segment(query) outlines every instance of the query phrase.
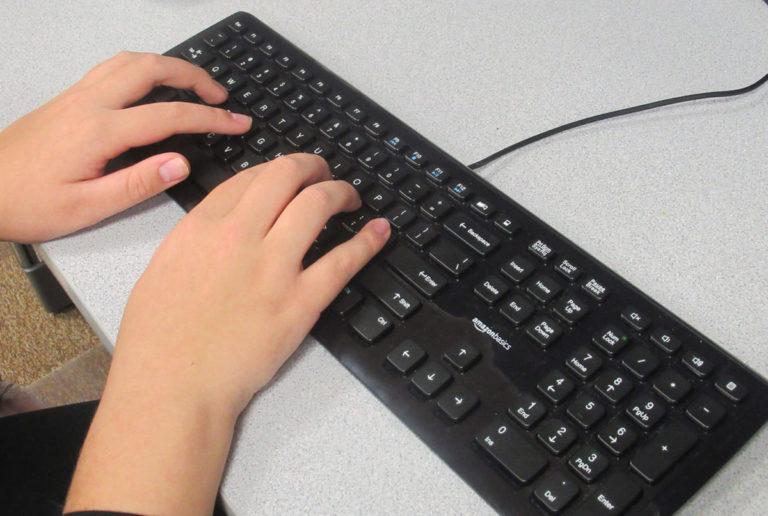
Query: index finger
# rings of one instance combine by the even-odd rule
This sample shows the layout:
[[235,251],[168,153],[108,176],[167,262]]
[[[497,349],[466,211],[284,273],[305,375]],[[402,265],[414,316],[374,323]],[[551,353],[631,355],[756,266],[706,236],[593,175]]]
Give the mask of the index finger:
[[139,100],[155,87],[161,85],[192,90],[204,101],[210,104],[219,104],[227,99],[227,91],[201,68],[178,58],[149,53],[126,52],[127,59],[123,59],[123,66],[113,68],[103,75],[96,85],[97,91],[94,95],[105,107],[117,109],[127,106]]

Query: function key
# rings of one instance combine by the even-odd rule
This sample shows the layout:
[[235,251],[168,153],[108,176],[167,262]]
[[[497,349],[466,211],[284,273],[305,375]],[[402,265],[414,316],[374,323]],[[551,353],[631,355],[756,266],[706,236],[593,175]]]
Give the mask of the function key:
[[505,471],[522,484],[527,484],[532,480],[547,466],[548,462],[543,453],[516,430],[510,426],[511,422],[502,416],[498,416],[475,437],[475,442],[497,462]]
[[328,83],[324,80],[320,79],[316,79],[310,82],[309,87],[312,91],[319,95],[323,95],[328,91],[329,87]]
[[233,19],[228,25],[229,28],[236,32],[240,33],[246,30],[247,26],[243,20],[239,19]]
[[577,280],[581,273],[581,271],[579,267],[571,262],[565,258],[560,259],[555,266],[555,270],[561,275],[570,281],[574,281]]
[[361,107],[355,105],[351,105],[353,106],[348,107],[345,111],[346,116],[354,122],[359,123],[363,121],[367,116],[365,112]]
[[330,104],[339,109],[343,109],[349,102],[347,95],[341,92],[335,92],[328,96],[327,99]]
[[414,150],[409,150],[405,155],[406,162],[410,165],[416,168],[422,168],[426,164],[426,160],[424,156],[418,151]]
[[295,63],[294,58],[288,55],[282,55],[276,58],[275,57],[275,61],[283,70],[289,70]]
[[509,288],[501,279],[496,276],[492,275],[486,278],[475,286],[474,291],[482,300],[491,305],[496,303],[500,299],[508,292]]
[[571,469],[583,480],[588,483],[593,482],[608,466],[610,462],[608,458],[593,446],[586,444],[577,450],[571,457],[568,462]]
[[455,198],[461,201],[466,201],[472,194],[470,187],[466,183],[459,181],[455,181],[448,186],[448,192]]
[[494,226],[502,232],[506,236],[510,238],[516,233],[520,226],[513,221],[512,219],[505,215],[500,213],[494,219]]
[[548,398],[552,403],[557,404],[561,403],[575,388],[575,383],[564,374],[554,369],[538,382],[537,386],[538,390]]
[[554,252],[548,244],[543,241],[539,239],[533,242],[529,245],[528,250],[534,255],[546,262],[554,256]]
[[558,471],[549,471],[537,484],[534,490],[534,498],[540,503],[551,513],[560,513],[579,493],[579,489],[577,483],[568,476]]
[[723,406],[708,395],[704,394],[690,404],[686,411],[687,416],[695,422],[705,430],[710,430],[716,426],[726,415],[726,410]]
[[560,455],[566,451],[576,440],[578,436],[576,430],[571,426],[557,419],[550,419],[541,424],[537,433],[537,437],[545,446],[550,452],[556,455]]
[[302,82],[308,81],[312,76],[311,72],[305,66],[300,66],[293,70],[291,74],[293,77]]
[[437,402],[438,407],[452,422],[457,422],[464,418],[479,402],[478,395],[466,387],[459,385],[454,385],[448,389],[440,397]]
[[409,373],[426,357],[426,353],[421,346],[420,346],[411,339],[407,339],[387,354],[387,362],[404,375]]
[[210,46],[215,48],[227,42],[230,38],[222,31],[217,31],[210,34],[204,38],[204,42]]
[[682,358],[682,363],[692,372],[698,377],[702,378],[705,377],[713,370],[714,366],[710,360],[696,352],[692,351],[687,351]]
[[667,401],[672,404],[676,404],[687,395],[691,388],[691,383],[680,374],[673,370],[665,370],[656,377],[653,384],[653,389]]
[[432,181],[439,185],[444,185],[450,176],[444,169],[438,166],[434,166],[427,170],[426,175]]
[[393,324],[388,315],[383,311],[374,306],[369,304],[362,307],[350,320],[350,324],[357,334],[367,342],[372,344],[392,328]]
[[509,407],[508,412],[523,428],[530,429],[546,415],[546,408],[543,403],[533,396],[526,393],[520,395],[515,398],[511,406]]
[[494,213],[496,209],[494,205],[487,200],[482,198],[477,198],[470,204],[470,208],[479,215],[484,218],[488,218]]
[[577,377],[583,381],[587,381],[591,377],[599,370],[602,365],[602,359],[590,349],[584,346],[580,346],[566,361],[566,365]]
[[621,319],[636,331],[641,332],[645,330],[650,324],[650,319],[644,314],[632,306],[627,306],[621,313]]
[[618,404],[622,400],[632,391],[633,385],[631,381],[619,372],[614,370],[609,370],[596,379],[594,387],[604,398],[614,405]]
[[607,298],[609,291],[606,286],[595,277],[589,277],[582,285],[582,290],[588,293],[595,299],[599,302],[603,302]]
[[645,480],[650,483],[656,482],[677,462],[691,449],[698,439],[696,432],[680,422],[672,421],[665,427],[649,442],[637,450],[630,462],[630,466]]
[[546,316],[536,316],[526,330],[526,334],[539,344],[542,348],[546,348],[558,339],[562,334],[562,330],[558,324],[552,319]]
[[273,57],[277,54],[278,50],[274,44],[270,43],[265,43],[258,47],[259,51],[268,57]]
[[243,35],[243,39],[249,43],[253,45],[257,45],[263,41],[263,39],[257,32],[253,31],[250,31]]
[[724,374],[717,379],[715,383],[715,388],[721,393],[733,402],[740,402],[749,393],[745,385],[734,377],[730,375]]
[[368,120],[364,125],[364,129],[372,136],[376,138],[380,138],[386,131],[386,127],[378,120]]
[[419,393],[428,398],[432,397],[445,387],[452,379],[451,375],[448,370],[439,363],[430,361],[425,365],[415,372],[412,378],[411,383]]
[[445,352],[443,356],[446,361],[457,370],[461,372],[465,372],[476,362],[480,355],[479,351],[471,345],[462,341],[458,341],[453,343],[449,349]]
[[384,141],[385,146],[390,150],[396,153],[398,153],[404,148],[404,144],[399,136],[388,136]]
[[629,342],[629,338],[624,331],[613,325],[606,325],[592,336],[592,342],[610,356],[613,356],[623,349]]
[[666,353],[670,354],[675,352],[681,345],[681,340],[666,329],[661,328],[657,328],[650,334],[650,340]]

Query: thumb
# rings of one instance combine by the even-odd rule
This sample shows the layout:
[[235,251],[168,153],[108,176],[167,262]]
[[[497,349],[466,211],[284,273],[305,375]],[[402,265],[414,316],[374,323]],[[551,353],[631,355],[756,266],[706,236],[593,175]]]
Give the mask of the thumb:
[[186,158],[177,153],[162,153],[148,158],[133,165],[111,173],[99,178],[88,181],[90,189],[89,197],[94,200],[92,205],[95,212],[101,212],[92,214],[99,220],[111,216],[151,197],[180,182],[188,176],[190,169]]

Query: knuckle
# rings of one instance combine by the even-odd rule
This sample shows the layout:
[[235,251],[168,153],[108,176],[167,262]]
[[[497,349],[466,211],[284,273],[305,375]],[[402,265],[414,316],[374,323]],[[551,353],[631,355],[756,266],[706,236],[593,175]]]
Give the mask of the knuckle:
[[185,119],[189,113],[189,105],[184,102],[167,102],[169,103],[164,103],[165,115],[168,118],[172,120],[177,121]]
[[329,272],[334,280],[340,284],[346,282],[346,279],[351,277],[356,269],[352,253],[342,252],[332,255],[329,266],[330,271]]
[[153,70],[160,67],[162,62],[162,58],[158,54],[148,53],[136,53],[135,55],[138,62],[141,67],[147,70]]
[[314,184],[304,189],[299,195],[304,200],[314,207],[319,209],[323,212],[326,212],[334,208],[334,197],[330,191],[322,186],[317,184]]
[[152,185],[145,176],[137,171],[131,171],[133,172],[126,175],[126,182],[125,189],[127,193],[128,199],[134,202],[137,202],[149,197],[152,193]]

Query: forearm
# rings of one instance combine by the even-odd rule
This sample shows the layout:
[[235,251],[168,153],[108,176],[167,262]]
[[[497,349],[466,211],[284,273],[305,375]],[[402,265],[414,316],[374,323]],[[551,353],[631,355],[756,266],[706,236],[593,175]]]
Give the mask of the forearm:
[[[210,514],[212,509],[231,442],[235,419],[234,414],[195,397],[166,381],[168,387],[157,389],[157,383],[133,382],[109,382],[86,439],[70,489],[65,511],[93,509],[123,511],[144,514]],[[150,391],[148,385],[153,385],[156,390]]]

